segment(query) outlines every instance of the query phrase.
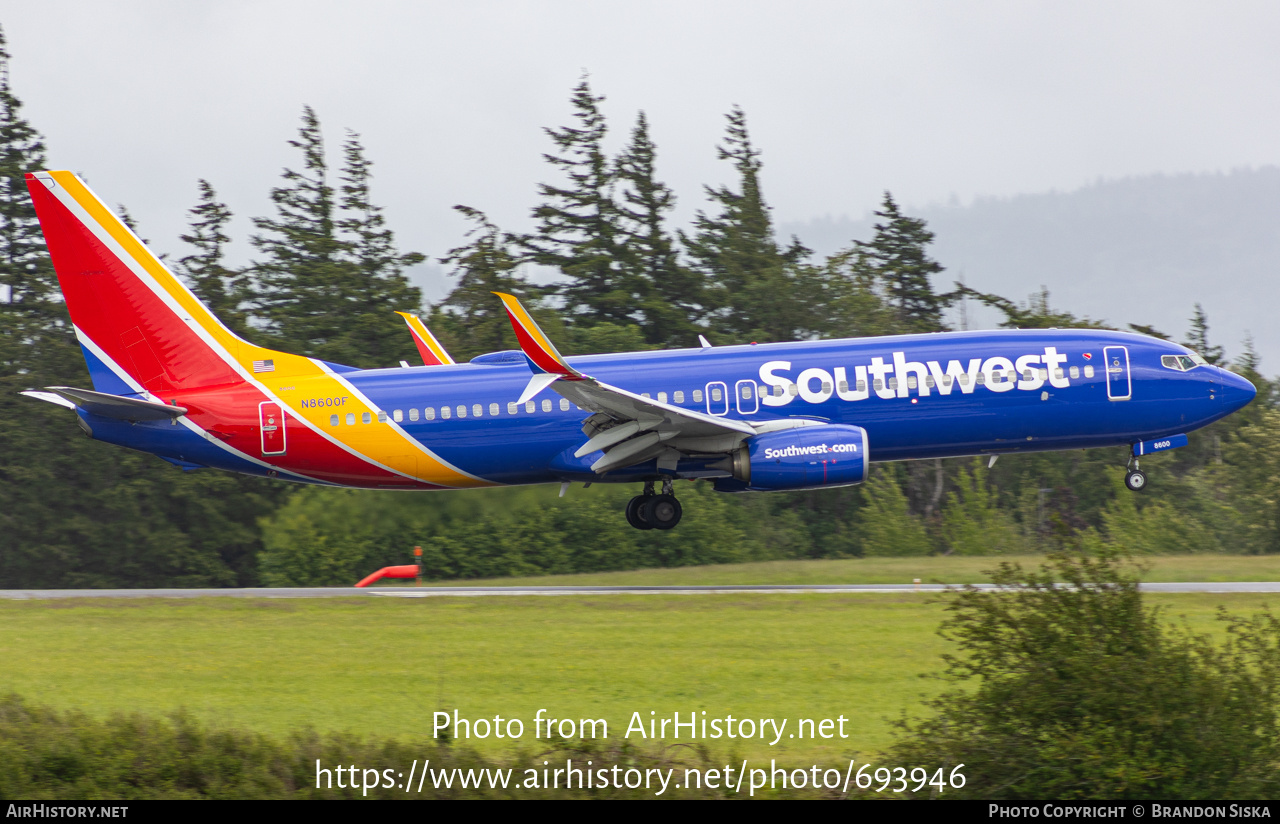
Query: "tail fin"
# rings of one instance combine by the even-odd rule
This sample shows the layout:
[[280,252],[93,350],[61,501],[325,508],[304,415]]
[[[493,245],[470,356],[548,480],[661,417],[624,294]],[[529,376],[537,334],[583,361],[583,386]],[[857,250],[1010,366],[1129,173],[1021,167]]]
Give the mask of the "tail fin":
[[[40,400],[58,399],[100,417],[132,421],[169,417],[184,428],[142,427],[137,437],[119,437],[113,441],[190,465],[193,453],[213,458],[212,464],[231,469],[331,483],[402,488],[487,486],[492,484],[441,459],[380,412],[375,402],[339,374],[351,368],[259,347],[236,336],[210,312],[76,176],[67,171],[43,171],[25,176],[76,332],[86,356],[97,393],[60,386],[33,393]],[[349,421],[359,416],[370,425],[338,427],[339,418],[313,397],[341,395]],[[195,431],[204,433],[197,439],[177,439]],[[309,382],[305,393],[299,389],[301,379]],[[228,433],[213,429],[227,423]]]
[[115,394],[158,393],[241,382],[249,362],[257,364],[255,371],[264,371],[277,362],[274,353],[241,340],[214,316],[77,176],[67,171],[41,171],[25,177],[76,333],[85,354],[95,389]]

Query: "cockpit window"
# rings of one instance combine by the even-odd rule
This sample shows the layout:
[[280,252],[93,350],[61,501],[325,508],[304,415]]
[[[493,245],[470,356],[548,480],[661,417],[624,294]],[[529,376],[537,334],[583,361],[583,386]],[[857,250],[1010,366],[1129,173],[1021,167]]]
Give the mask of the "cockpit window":
[[1202,357],[1193,353],[1189,355],[1163,355],[1161,358],[1161,364],[1166,368],[1182,371],[1188,371],[1202,365],[1207,365],[1208,362]]

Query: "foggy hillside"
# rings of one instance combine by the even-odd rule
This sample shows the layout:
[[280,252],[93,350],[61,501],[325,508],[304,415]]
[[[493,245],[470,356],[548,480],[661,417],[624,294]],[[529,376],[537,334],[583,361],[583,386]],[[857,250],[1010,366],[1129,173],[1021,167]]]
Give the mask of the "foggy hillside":
[[[1044,285],[1050,289],[1052,306],[1115,324],[1148,324],[1182,339],[1195,302],[1202,303],[1209,317],[1211,338],[1235,357],[1246,334],[1252,333],[1266,375],[1280,371],[1280,324],[1275,316],[1280,294],[1280,168],[1268,167],[1219,174],[1160,175],[1099,182],[1075,191],[976,199],[971,205],[937,205],[920,208],[903,205],[904,213],[925,219],[936,234],[933,256],[948,269],[935,287],[945,291],[962,273],[968,286],[1021,301]],[[849,246],[851,239],[870,239],[874,216],[861,219],[832,218],[778,225],[781,237],[795,235],[821,255]],[[989,326],[1001,319],[997,313],[971,311],[970,326]]]

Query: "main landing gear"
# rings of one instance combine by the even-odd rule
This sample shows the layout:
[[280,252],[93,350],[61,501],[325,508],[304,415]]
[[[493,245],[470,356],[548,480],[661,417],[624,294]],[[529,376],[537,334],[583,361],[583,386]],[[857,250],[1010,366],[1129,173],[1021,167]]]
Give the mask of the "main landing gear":
[[662,483],[662,494],[654,494],[654,484],[651,480],[645,482],[643,494],[630,499],[625,510],[628,523],[635,528],[644,530],[653,529],[668,530],[674,528],[682,518],[682,507],[673,494],[671,479],[664,479]]
[[1147,483],[1147,477],[1139,468],[1139,462],[1137,458],[1131,458],[1125,477],[1125,484],[1128,489],[1135,492],[1144,489]]

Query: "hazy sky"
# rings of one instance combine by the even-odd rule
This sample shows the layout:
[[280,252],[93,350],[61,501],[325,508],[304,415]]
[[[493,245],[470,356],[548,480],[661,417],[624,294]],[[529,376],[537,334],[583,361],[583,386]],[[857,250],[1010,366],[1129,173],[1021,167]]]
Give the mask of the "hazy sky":
[[374,199],[384,207],[405,248],[438,256],[459,243],[466,224],[449,207],[460,202],[485,210],[504,228],[526,229],[537,182],[554,179],[540,155],[551,146],[542,128],[570,124],[569,93],[585,70],[604,102],[614,144],[620,146],[640,109],[648,113],[662,176],[677,192],[682,221],[702,206],[702,185],[731,182],[729,166],[714,157],[728,109],[741,104],[763,157],[765,194],[780,221],[866,213],[888,188],[908,207],[957,198],[1075,188],[1099,178],[1159,172],[1207,171],[1280,163],[1280,4],[1256,2],[873,2],[343,2],[72,2],[8,2],[0,16],[12,55],[11,82],[33,124],[46,136],[51,166],[80,171],[108,202],[125,204],[160,251],[184,253],[178,241],[200,177],[211,181],[236,215],[235,234],[247,237],[250,216],[270,214],[269,191],[298,156],[285,142],[295,136],[303,105],[316,107],[335,162],[344,128],[359,131],[375,164]]

